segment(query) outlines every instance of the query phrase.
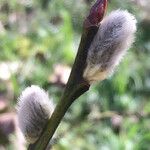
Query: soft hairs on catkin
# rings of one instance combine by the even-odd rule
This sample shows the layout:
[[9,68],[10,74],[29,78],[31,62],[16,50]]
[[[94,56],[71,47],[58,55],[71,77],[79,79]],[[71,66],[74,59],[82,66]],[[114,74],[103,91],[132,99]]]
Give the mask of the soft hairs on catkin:
[[20,97],[19,97],[17,110],[18,112],[18,116],[19,126],[25,137],[28,143],[33,143],[38,139],[41,134],[41,133],[45,126],[53,111],[53,104],[49,99],[48,95],[44,90],[37,86],[33,85],[31,87],[27,87],[22,93]]
[[133,42],[134,40],[134,34],[136,31],[136,20],[134,16],[127,11],[125,10],[117,10],[112,12],[111,12],[109,16],[105,17],[101,23],[98,32],[95,37],[89,49],[88,48],[87,64],[86,68],[85,68],[83,77],[91,83],[96,81],[98,80],[102,80],[104,79],[113,72],[114,68],[118,65],[121,59],[129,48]]

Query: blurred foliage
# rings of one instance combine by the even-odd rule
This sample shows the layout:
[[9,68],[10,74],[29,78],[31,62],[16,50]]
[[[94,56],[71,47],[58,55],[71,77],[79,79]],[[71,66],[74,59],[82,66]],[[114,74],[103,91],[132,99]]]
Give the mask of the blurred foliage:
[[[71,106],[57,132],[58,135],[62,133],[62,137],[53,147],[54,150],[125,150],[150,150],[150,62],[150,19],[147,7],[149,0],[128,0],[124,1],[118,0],[109,0],[108,12],[119,8],[128,10],[135,15],[138,21],[138,29],[136,41],[133,46],[128,52],[126,56],[114,75],[107,80],[92,86],[88,92],[82,96]],[[37,84],[46,89],[56,104],[59,99],[64,88],[55,84],[51,84],[49,78],[55,68],[55,64],[60,64],[72,66],[79,43],[82,30],[82,23],[93,1],[91,0],[43,0],[0,0],[0,63],[4,63],[8,64],[8,72],[5,66],[3,71],[4,75],[0,74],[0,95],[7,95],[10,105],[8,111],[14,111],[16,100],[22,90],[26,87],[32,84]],[[10,143],[5,149],[13,149],[13,143]],[[13,72],[15,64],[11,71],[10,64],[15,63],[17,67]],[[13,139],[16,137],[11,135]]]

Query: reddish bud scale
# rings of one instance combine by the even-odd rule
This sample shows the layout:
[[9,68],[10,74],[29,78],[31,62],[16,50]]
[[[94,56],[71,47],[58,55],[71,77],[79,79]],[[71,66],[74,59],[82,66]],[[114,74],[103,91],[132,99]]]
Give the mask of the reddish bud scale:
[[101,22],[106,11],[107,5],[107,0],[97,0],[95,4],[93,5],[87,18],[85,19],[84,26],[87,28],[91,26],[99,26],[100,22]]

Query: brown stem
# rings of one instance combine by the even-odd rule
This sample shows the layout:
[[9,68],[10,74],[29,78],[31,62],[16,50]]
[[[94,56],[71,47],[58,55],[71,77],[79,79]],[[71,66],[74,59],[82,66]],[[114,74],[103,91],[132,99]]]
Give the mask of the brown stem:
[[66,112],[70,106],[74,101],[77,98],[88,90],[90,86],[83,78],[83,72],[86,65],[86,61],[88,50],[89,47],[94,37],[98,30],[98,27],[94,26],[96,27],[91,27],[87,29],[84,29],[81,40],[77,55],[71,72],[70,76],[63,95],[61,99],[58,103],[50,119],[47,124],[46,128],[44,129],[43,133],[39,139],[35,144],[29,145],[29,146],[28,150],[45,150],[54,133],[62,119]]

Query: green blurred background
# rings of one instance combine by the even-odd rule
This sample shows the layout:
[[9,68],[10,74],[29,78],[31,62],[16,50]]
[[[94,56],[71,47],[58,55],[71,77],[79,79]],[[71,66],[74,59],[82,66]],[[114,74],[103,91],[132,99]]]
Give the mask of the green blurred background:
[[[48,91],[51,98],[56,104],[59,100],[65,85],[78,48],[82,31],[82,24],[84,19],[88,12],[90,7],[94,1],[92,0],[4,0],[0,0],[0,150],[25,150],[26,145],[18,128],[16,109],[16,104],[18,96],[24,88],[32,84],[36,84]],[[136,35],[136,40],[132,47],[129,51],[121,64],[113,76],[103,82],[93,85],[88,92],[80,97],[71,107],[65,116],[57,131],[57,140],[53,142],[53,150],[150,150],[150,0],[109,0],[108,9],[107,13],[118,8],[125,9],[134,14],[138,21],[138,31]]]

